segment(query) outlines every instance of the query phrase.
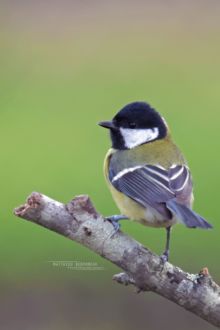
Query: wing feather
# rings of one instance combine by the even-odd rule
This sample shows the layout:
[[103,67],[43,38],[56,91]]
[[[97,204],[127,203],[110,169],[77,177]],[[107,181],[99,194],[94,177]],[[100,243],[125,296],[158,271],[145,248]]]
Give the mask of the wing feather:
[[[166,203],[171,199],[185,197],[181,199],[184,203],[184,198],[187,199],[190,192],[191,195],[192,187],[191,176],[188,167],[184,165],[173,165],[167,171],[166,169],[156,165],[146,165],[125,169],[118,173],[114,173],[113,177],[111,171],[111,182],[115,188],[145,207],[150,206],[155,208],[160,213],[167,216],[167,212]],[[186,195],[187,190],[187,197]]]

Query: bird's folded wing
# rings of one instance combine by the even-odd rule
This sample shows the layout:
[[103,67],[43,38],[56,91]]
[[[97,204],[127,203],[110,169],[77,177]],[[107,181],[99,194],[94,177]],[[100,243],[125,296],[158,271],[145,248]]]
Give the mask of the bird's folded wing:
[[158,165],[147,165],[143,166],[138,166],[131,168],[125,169],[113,176],[111,180],[112,185],[118,190],[145,207],[150,206],[154,208],[159,212],[167,216],[166,202],[175,198],[181,198],[186,192],[191,194],[192,189],[191,176],[188,167],[184,165],[173,165],[168,170]]

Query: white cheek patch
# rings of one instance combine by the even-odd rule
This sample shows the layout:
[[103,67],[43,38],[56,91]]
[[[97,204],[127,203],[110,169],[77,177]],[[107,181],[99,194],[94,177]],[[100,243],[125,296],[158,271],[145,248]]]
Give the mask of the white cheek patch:
[[120,131],[123,137],[125,145],[128,149],[130,149],[142,144],[156,139],[159,135],[159,129],[155,127],[156,128],[148,129],[136,129],[124,128],[120,128]]

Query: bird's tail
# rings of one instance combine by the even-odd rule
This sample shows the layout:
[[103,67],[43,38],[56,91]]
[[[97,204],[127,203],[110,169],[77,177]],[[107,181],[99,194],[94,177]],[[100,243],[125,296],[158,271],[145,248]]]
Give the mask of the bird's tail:
[[191,228],[200,227],[198,228],[208,229],[213,228],[211,224],[209,224],[206,220],[186,206],[177,202],[174,198],[166,203],[168,209],[176,216],[179,221],[187,226],[187,227]]

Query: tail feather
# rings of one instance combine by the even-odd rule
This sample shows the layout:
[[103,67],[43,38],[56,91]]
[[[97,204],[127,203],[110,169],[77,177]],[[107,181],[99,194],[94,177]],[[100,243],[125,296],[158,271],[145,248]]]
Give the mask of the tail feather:
[[191,228],[200,227],[198,228],[208,229],[213,228],[211,224],[209,224],[206,220],[186,206],[177,202],[174,198],[166,203],[167,208],[177,217],[179,221],[187,226],[187,227]]

